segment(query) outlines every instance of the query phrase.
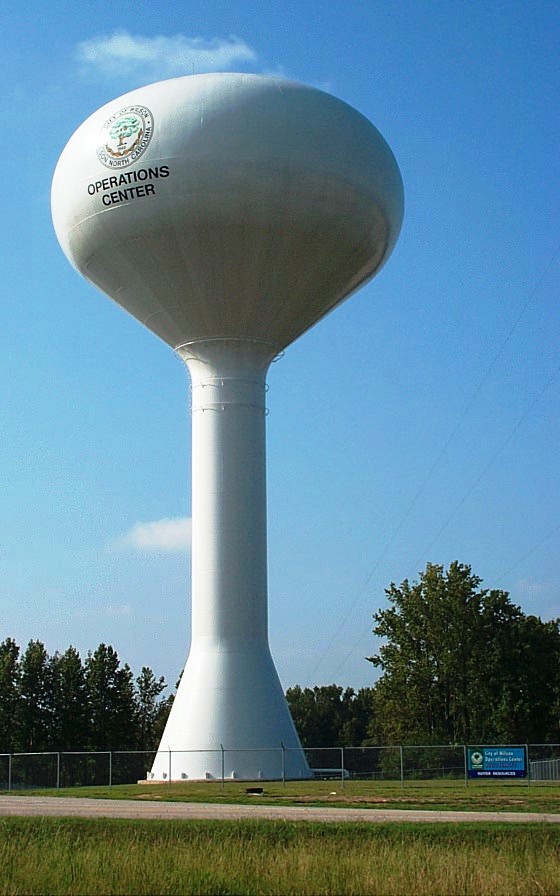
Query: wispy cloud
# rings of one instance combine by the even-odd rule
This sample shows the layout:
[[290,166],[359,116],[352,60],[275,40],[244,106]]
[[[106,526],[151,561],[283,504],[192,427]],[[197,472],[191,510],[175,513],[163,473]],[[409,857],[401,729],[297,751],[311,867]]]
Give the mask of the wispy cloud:
[[142,552],[182,552],[190,549],[191,541],[191,519],[187,517],[180,517],[176,518],[166,518],[159,520],[147,522],[139,522],[132,526],[130,530],[118,539],[118,545],[129,547]]
[[256,61],[258,55],[246,42],[234,36],[208,40],[201,37],[181,35],[149,37],[131,34],[123,29],[110,34],[79,43],[76,49],[76,55],[80,63],[88,69],[109,76],[127,77],[137,76],[143,80],[163,79],[187,74],[229,70],[238,63],[251,63]]
[[130,604],[116,605],[111,604],[101,608],[102,613],[109,616],[114,617],[128,617],[133,615],[133,609]]
[[516,582],[513,590],[513,594],[520,593],[526,596],[537,596],[545,594],[550,591],[550,585],[546,583],[533,581],[528,579],[523,579]]

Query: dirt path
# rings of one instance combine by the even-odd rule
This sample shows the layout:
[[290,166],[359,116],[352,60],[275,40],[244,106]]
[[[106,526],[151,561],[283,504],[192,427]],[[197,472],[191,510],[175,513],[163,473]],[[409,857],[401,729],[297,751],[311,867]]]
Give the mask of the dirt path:
[[0,796],[0,815],[78,817],[96,817],[142,819],[212,819],[216,820],[265,819],[298,821],[302,820],[328,822],[360,821],[374,823],[395,821],[404,822],[537,822],[560,823],[560,814],[533,813],[411,810],[401,809],[358,809],[253,805],[230,805],[171,802],[154,802],[130,800],[100,800],[83,798],[31,797],[9,796]]

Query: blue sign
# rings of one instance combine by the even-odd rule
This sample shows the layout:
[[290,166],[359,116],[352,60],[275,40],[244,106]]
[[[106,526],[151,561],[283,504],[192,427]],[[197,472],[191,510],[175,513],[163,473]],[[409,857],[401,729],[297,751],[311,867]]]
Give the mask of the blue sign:
[[481,747],[468,749],[468,777],[474,778],[487,777],[526,777],[526,756],[524,747]]

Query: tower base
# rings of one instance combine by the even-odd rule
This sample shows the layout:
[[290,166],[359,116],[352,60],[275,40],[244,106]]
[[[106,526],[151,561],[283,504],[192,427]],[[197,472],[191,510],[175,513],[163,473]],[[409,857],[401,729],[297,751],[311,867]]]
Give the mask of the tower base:
[[205,780],[229,780],[252,781],[312,778],[312,774],[300,743],[267,645],[248,641],[244,643],[220,644],[191,651],[148,780],[166,781]]

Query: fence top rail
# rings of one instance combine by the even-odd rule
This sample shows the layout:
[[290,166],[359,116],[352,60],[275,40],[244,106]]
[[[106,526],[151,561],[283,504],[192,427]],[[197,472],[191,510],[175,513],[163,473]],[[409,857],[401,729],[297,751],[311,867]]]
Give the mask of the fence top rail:
[[[87,750],[85,751],[57,751],[62,755],[86,756],[97,755],[101,755],[110,756],[113,751],[105,750]],[[34,755],[32,754],[13,754],[16,755]]]
[[275,753],[282,752],[285,748],[279,745],[278,747],[260,747],[248,748],[232,747],[208,748],[191,749],[187,750],[163,751],[161,752],[182,753],[198,753],[202,752],[209,753],[229,753],[233,752],[238,753],[252,753],[257,752],[261,753],[266,752]]
[[403,745],[397,744],[391,744],[387,745],[360,746],[346,746],[342,748],[335,748],[338,749],[344,749],[345,751],[352,750],[360,750],[364,751],[369,750],[399,750],[403,748]]
[[[162,749],[154,752],[169,755],[192,753],[211,753],[220,754],[223,752],[243,752],[234,748],[199,748],[197,749],[171,750]],[[266,749],[255,748],[252,752],[257,752],[266,751]]]
[[[380,745],[378,746],[340,746],[322,747],[306,746],[302,748],[305,751],[336,751],[340,752],[342,750],[373,750],[396,749],[400,749],[400,745]],[[291,747],[293,748],[286,748],[286,751],[291,750],[297,750],[298,748]]]
[[16,753],[0,754],[2,755],[6,755],[14,757],[25,756],[55,756],[60,755],[60,751],[38,751],[36,752],[24,752]]
[[[155,749],[150,750],[118,750],[110,751],[114,755],[156,755],[159,751]],[[184,752],[182,751],[170,751],[173,752]],[[166,753],[169,751],[162,751]]]
[[[180,750],[159,749],[143,750],[52,750],[46,751],[0,752],[0,757],[53,756],[61,755],[72,756],[149,755],[154,756],[159,753],[168,754],[203,753],[241,753],[262,752],[277,753],[281,751],[287,753],[292,751],[299,752],[300,747],[284,747],[281,743],[278,747],[258,748],[215,747]],[[302,748],[304,752],[353,751],[412,750],[412,749],[461,750],[468,748],[522,748],[530,750],[536,748],[560,748],[560,743],[521,743],[513,744],[503,743],[495,744],[480,741],[464,744],[393,744],[354,746],[306,746]]]

